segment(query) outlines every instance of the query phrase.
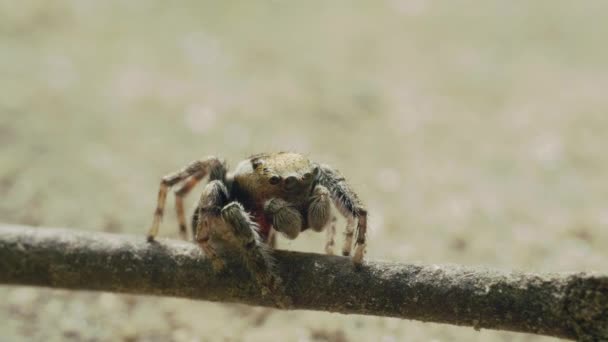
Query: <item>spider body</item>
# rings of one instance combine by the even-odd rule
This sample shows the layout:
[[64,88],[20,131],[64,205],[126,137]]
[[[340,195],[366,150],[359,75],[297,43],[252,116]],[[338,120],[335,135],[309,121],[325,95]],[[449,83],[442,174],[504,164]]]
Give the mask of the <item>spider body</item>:
[[[259,225],[259,232],[262,238],[267,240],[273,225],[273,217],[270,212],[273,200],[283,201],[288,204],[290,208],[298,212],[302,218],[302,222],[291,222],[295,225],[300,224],[300,231],[306,230],[308,226],[307,220],[308,204],[314,185],[315,177],[319,172],[319,167],[301,155],[293,153],[283,153],[270,155],[260,154],[249,158],[239,163],[232,178],[232,196],[235,200],[240,202],[253,217],[255,222]],[[293,231],[291,235],[285,234],[289,238],[295,238],[298,234]]]
[[209,181],[204,188],[192,219],[193,238],[211,259],[218,269],[224,265],[213,245],[214,240],[228,241],[240,251],[247,266],[264,292],[281,292],[280,279],[274,272],[272,259],[267,250],[275,245],[275,231],[290,239],[295,239],[300,232],[310,228],[316,231],[327,230],[326,253],[333,254],[336,219],[332,208],[336,208],[346,219],[345,239],[342,255],[350,255],[355,227],[357,221],[357,234],[353,262],[358,265],[362,262],[366,242],[367,212],[342,175],[336,170],[326,165],[317,164],[299,153],[279,152],[254,155],[240,162],[233,172],[229,173],[224,162],[215,157],[195,161],[178,171],[165,176],[161,180],[157,206],[152,226],[148,234],[148,240],[152,241],[157,234],[169,188],[179,184],[179,188],[175,191],[176,207],[180,234],[186,239],[187,231],[182,198],[199,182],[208,175]]

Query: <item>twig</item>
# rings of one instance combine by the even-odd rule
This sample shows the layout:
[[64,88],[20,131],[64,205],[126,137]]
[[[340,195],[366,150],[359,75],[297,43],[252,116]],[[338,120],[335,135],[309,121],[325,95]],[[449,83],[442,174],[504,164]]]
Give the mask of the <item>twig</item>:
[[[369,261],[356,271],[349,258],[275,250],[277,269],[285,281],[286,291],[293,301],[291,308],[393,317],[459,325],[524,332],[581,340],[608,340],[608,275],[581,273],[557,274],[536,274],[500,271],[451,265],[417,265]],[[272,297],[262,297],[242,265],[232,256],[225,271],[215,273],[210,263],[195,244],[171,240],[147,243],[144,236],[136,236],[86,232],[62,229],[40,228],[0,224],[0,284],[29,285],[73,289],[106,291],[150,295],[172,296],[213,301],[234,302],[271,307],[275,305]]]

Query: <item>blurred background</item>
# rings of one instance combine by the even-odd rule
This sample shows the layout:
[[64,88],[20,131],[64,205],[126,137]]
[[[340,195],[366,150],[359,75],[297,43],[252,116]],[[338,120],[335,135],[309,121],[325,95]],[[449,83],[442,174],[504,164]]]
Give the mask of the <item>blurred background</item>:
[[[608,136],[608,33],[606,1],[433,1],[429,0],[265,2],[32,0],[0,2],[0,222],[145,235],[151,221],[160,177],[208,154],[226,158],[232,166],[252,153],[277,150],[299,151],[342,170],[371,210],[368,258],[405,262],[454,263],[531,271],[606,271],[608,263]],[[176,299],[7,287],[0,287],[0,337],[2,341],[45,340],[136,341],[552,341],[556,339],[394,319],[302,311],[284,312],[252,307]],[[279,248],[323,252],[324,235],[307,232],[296,241],[279,240]],[[178,237],[172,198],[169,198],[161,236]],[[187,199],[191,208],[200,193],[200,188]]]

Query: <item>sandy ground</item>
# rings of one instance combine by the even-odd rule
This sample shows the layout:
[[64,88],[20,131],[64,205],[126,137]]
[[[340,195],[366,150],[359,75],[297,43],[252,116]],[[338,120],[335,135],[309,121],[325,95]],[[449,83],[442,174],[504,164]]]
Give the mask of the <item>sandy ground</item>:
[[[263,5],[185,1],[176,4],[162,1],[30,1],[0,1],[0,221],[34,225],[70,227],[87,230],[145,234],[151,221],[159,177],[197,158],[212,154],[226,157],[232,165],[249,154],[272,150],[294,150],[339,168],[350,180],[370,209],[371,231],[367,258],[408,262],[455,263],[534,271],[608,270],[608,136],[608,51],[605,1],[480,2],[476,1],[295,2],[269,1]],[[0,339],[4,341],[102,340],[106,341],[554,341],[543,337],[390,319],[300,311],[292,312],[173,299],[0,287]],[[324,234],[307,233],[294,242],[280,240],[280,248],[322,252]],[[161,235],[177,236],[171,198]],[[190,207],[198,195],[188,198]]]

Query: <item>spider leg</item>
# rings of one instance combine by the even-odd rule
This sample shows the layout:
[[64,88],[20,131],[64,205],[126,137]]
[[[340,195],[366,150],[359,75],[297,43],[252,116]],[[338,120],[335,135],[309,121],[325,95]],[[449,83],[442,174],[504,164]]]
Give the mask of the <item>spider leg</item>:
[[260,287],[263,295],[272,294],[278,297],[277,304],[281,307],[289,306],[291,299],[285,294],[281,279],[276,273],[274,267],[274,262],[269,252],[269,247],[262,242],[257,230],[257,225],[252,221],[250,216],[239,202],[233,201],[221,209],[221,217],[230,229],[230,233],[236,242],[237,248],[239,248],[244,262]]
[[264,204],[264,213],[272,219],[272,225],[273,229],[284,234],[288,239],[295,239],[299,234],[303,225],[303,221],[301,213],[289,203],[282,199],[278,198],[272,198]]
[[224,263],[214,248],[211,244],[212,233],[217,233],[224,225],[221,215],[222,208],[228,203],[229,197],[227,189],[224,183],[218,180],[215,180],[208,183],[204,188],[197,208],[192,220],[193,234],[194,240],[204,251],[206,255],[210,258],[215,270],[218,271],[223,268]]
[[331,222],[327,229],[327,236],[325,250],[326,254],[331,255],[335,254],[333,249],[335,244],[336,224],[337,218],[334,216],[332,216]]
[[367,211],[355,193],[342,175],[337,170],[325,165],[321,165],[318,177],[318,183],[328,188],[334,203],[339,212],[346,218],[347,222],[345,236],[345,242],[343,250],[343,255],[349,255],[351,251],[352,241],[354,233],[354,226],[355,218],[357,221],[355,251],[353,258],[353,262],[357,265],[361,264],[365,250],[366,244],[367,222]]
[[[160,188],[158,193],[157,204],[152,225],[148,233],[148,241],[153,241],[158,233],[160,223],[162,219],[168,190],[173,186],[183,181],[185,181],[190,177],[202,179],[209,173],[211,179],[224,179],[226,172],[226,168],[223,162],[215,157],[209,157],[202,160],[193,161],[185,167],[178,171],[174,172],[162,177],[160,184]],[[195,186],[198,181],[191,181],[187,181],[182,188],[184,188],[182,197]],[[183,212],[183,203],[176,202],[178,213],[178,217],[181,221],[180,212]],[[182,231],[180,226],[180,232]]]
[[353,261],[357,264],[361,264],[364,256],[366,246],[367,224],[367,210],[363,208],[358,208],[358,214],[357,233],[355,245],[355,252],[353,256]]
[[347,256],[351,254],[353,242],[354,233],[355,225],[355,217],[349,214],[342,215],[346,217],[346,223],[344,237],[344,242],[342,250],[342,255]]
[[198,206],[192,220],[192,224],[195,228],[194,235],[194,240],[204,251],[206,256],[210,258],[215,270],[220,271],[224,266],[224,262],[212,244],[216,239],[227,242],[239,252],[247,268],[250,272],[264,295],[271,294],[278,297],[277,304],[282,307],[288,306],[291,301],[285,294],[280,277],[276,274],[269,247],[263,243],[259,234],[257,224],[251,220],[250,215],[246,212],[241,204],[235,201],[230,202],[230,196],[226,184],[219,180],[213,180],[204,187]]
[[184,198],[201,180],[205,176],[205,172],[197,172],[187,179],[183,185],[179,189],[175,191],[175,205],[176,211],[179,227],[179,232],[180,236],[183,240],[187,240],[187,228],[183,202]]

